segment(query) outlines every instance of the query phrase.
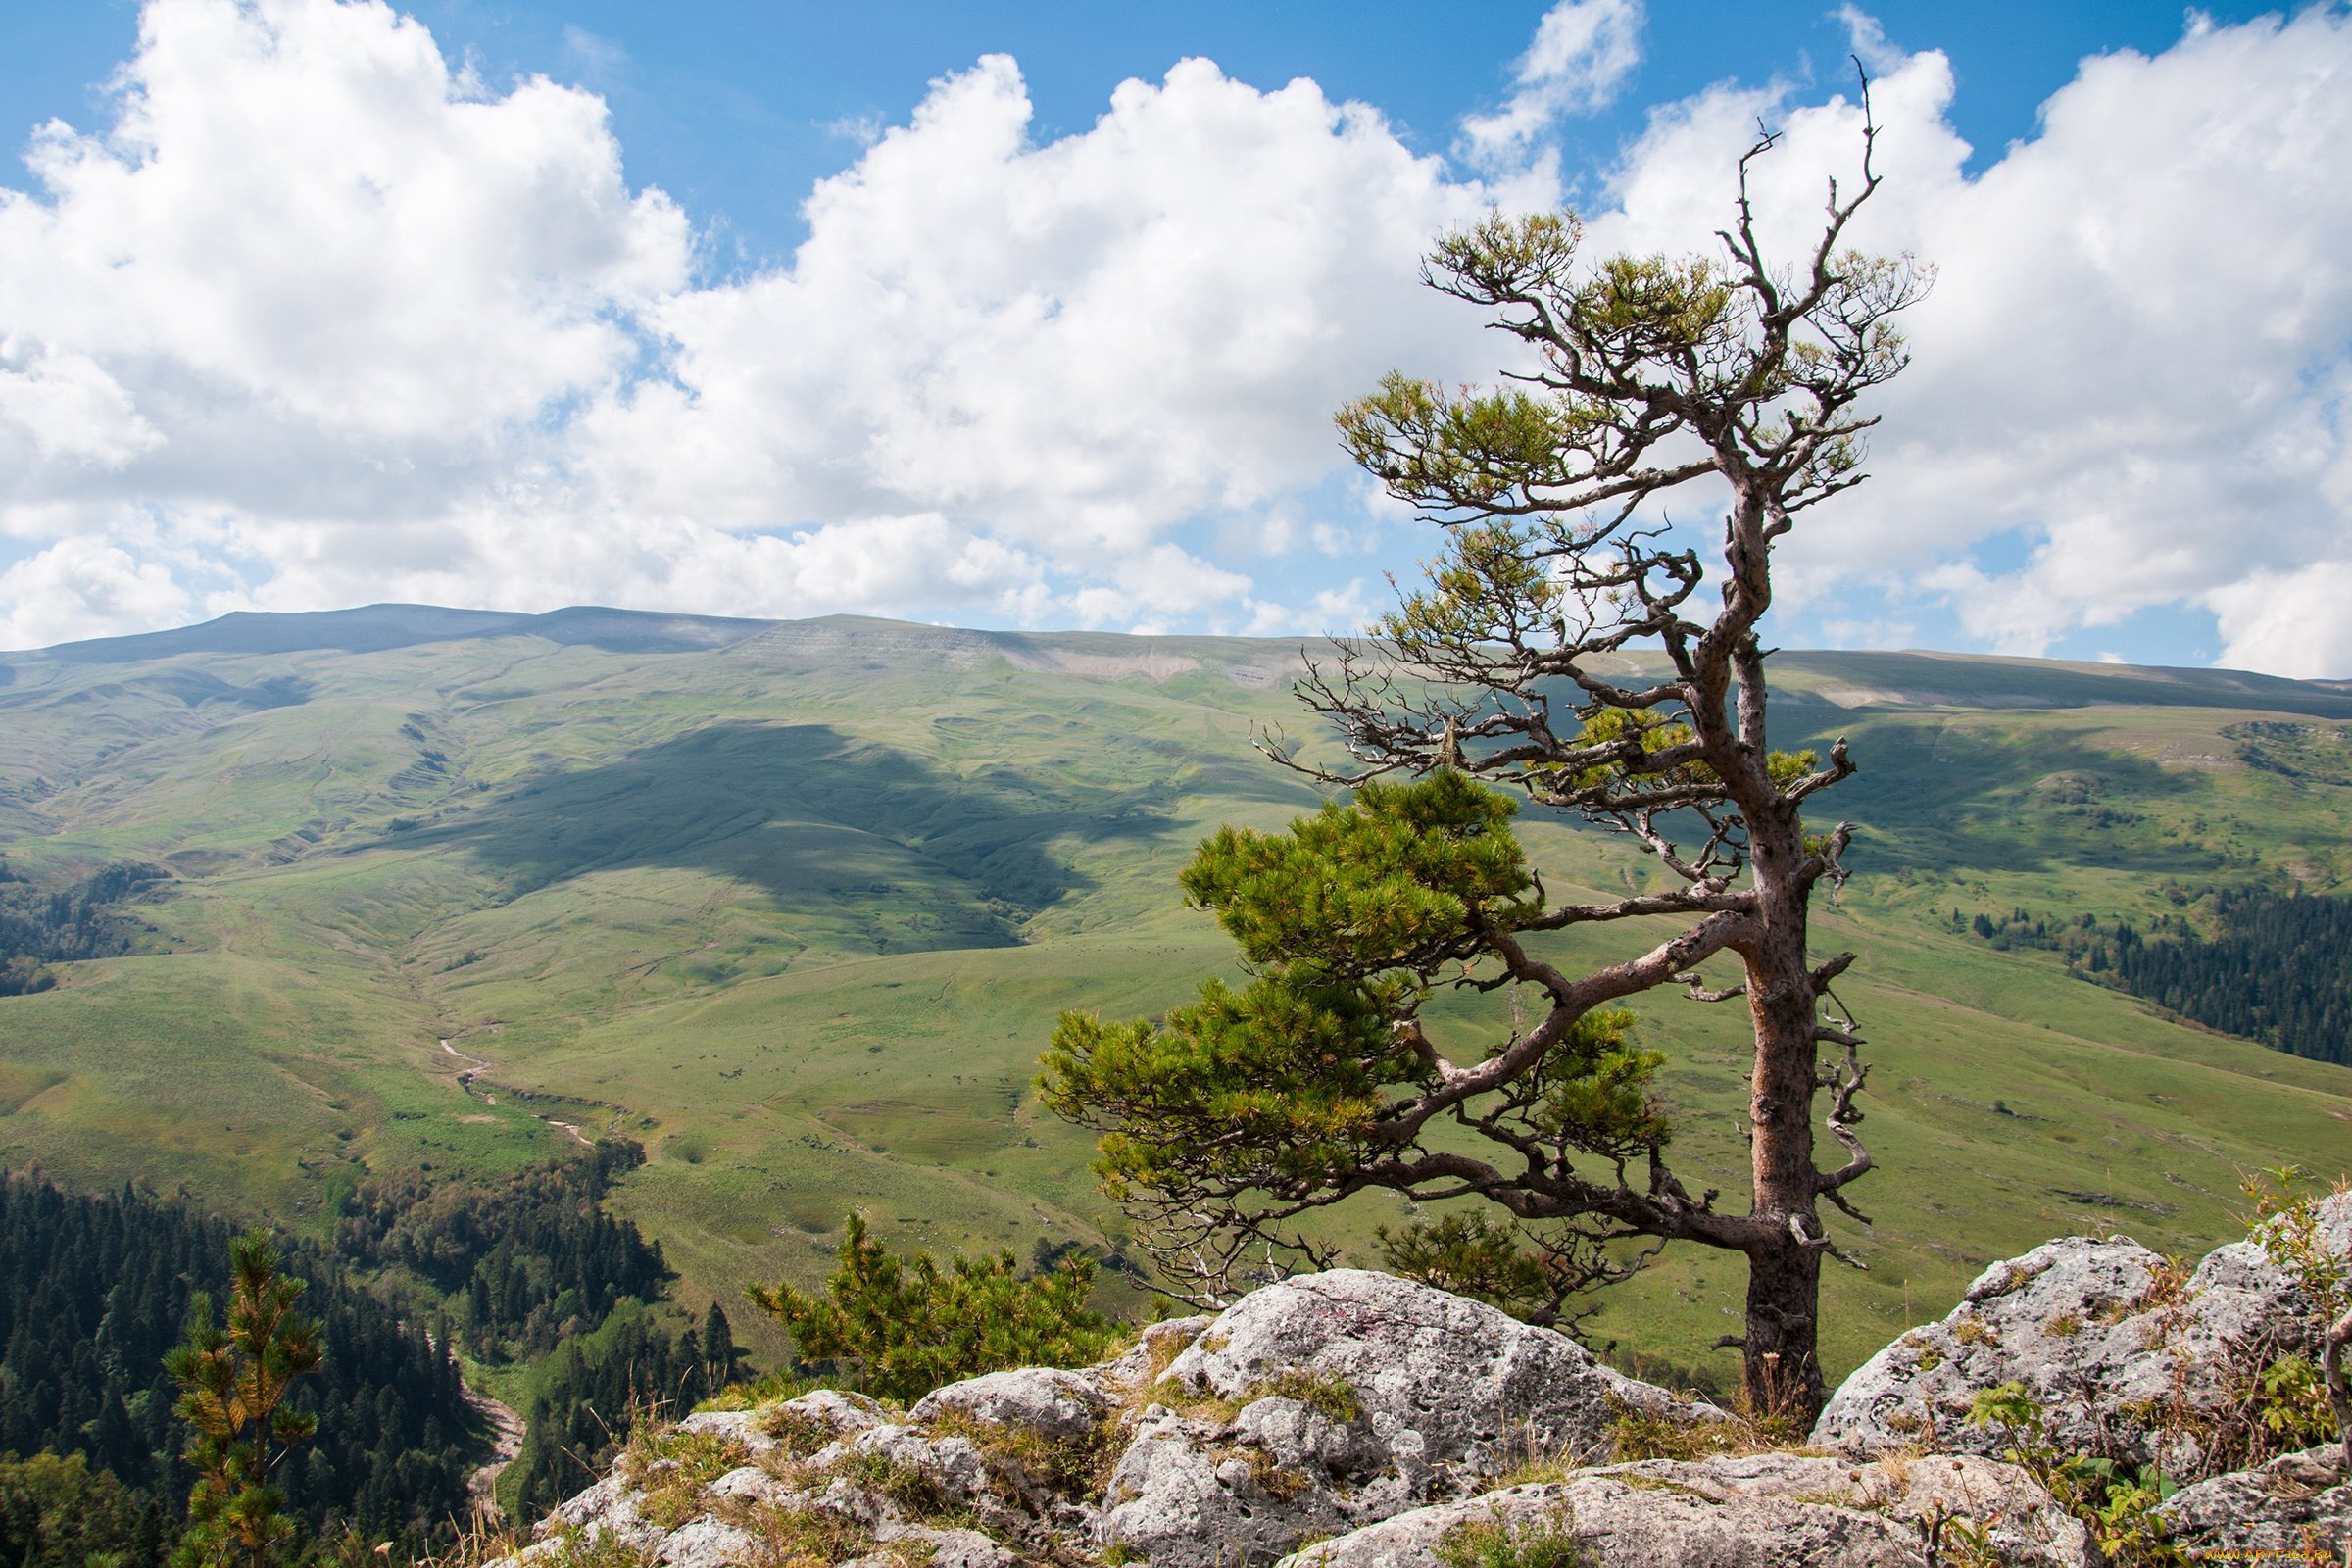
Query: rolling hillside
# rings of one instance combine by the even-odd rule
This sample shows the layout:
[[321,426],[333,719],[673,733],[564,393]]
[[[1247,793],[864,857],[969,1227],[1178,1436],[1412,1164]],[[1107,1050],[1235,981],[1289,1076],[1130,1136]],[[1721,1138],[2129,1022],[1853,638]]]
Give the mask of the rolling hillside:
[[[0,657],[0,856],[36,880],[136,859],[172,872],[133,906],[136,953],[65,966],[56,990],[0,1000],[0,1159],[90,1185],[141,1175],[225,1206],[314,1219],[373,1163],[500,1169],[611,1127],[653,1151],[617,1199],[681,1267],[690,1303],[764,1275],[820,1273],[854,1202],[902,1242],[955,1245],[1116,1235],[1078,1136],[1039,1113],[1027,1085],[1057,1010],[1150,1011],[1179,1000],[1230,956],[1208,919],[1180,906],[1173,877],[1197,839],[1222,820],[1277,825],[1316,797],[1249,749],[1251,724],[1289,720],[1294,645],[1241,640],[978,633],[850,618],[767,624],[581,609],[535,616],[376,606],[314,615],[239,615],[181,631]],[[2344,753],[2352,691],[2261,676],[1926,655],[1783,654],[1782,745],[1845,733],[1864,771],[1833,800],[1860,827],[1855,877],[1822,936],[1865,955],[1844,992],[1873,1041],[1870,1274],[1839,1274],[1829,1347],[1839,1367],[1946,1307],[1977,1266],[2062,1231],[2114,1225],[2158,1246],[2198,1251],[2230,1232],[2238,1170],[2289,1160],[2334,1172],[2352,1147],[2352,1073],[2193,1028],[2065,974],[2050,955],[1996,951],[1952,925],[1952,911],[2149,912],[2171,883],[2352,888],[2352,774],[2278,760]],[[1683,1156],[1737,1184],[1744,1047],[1736,1015],[1661,999],[1645,1011],[1681,1113]],[[1696,1365],[1739,1295],[1730,1261],[1685,1251],[1616,1294],[1599,1327],[1630,1350]],[[1597,834],[1541,825],[1530,832],[1551,887],[1633,885],[1643,867]]]

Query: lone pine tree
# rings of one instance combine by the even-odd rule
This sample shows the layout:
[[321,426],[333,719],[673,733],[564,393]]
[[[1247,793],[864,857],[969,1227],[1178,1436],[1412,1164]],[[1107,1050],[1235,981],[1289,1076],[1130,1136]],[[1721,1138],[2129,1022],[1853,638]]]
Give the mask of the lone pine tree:
[[[1890,321],[1926,285],[1922,269],[1843,248],[1848,221],[1879,186],[1865,87],[1860,183],[1831,187],[1821,231],[1793,269],[1768,261],[1749,195],[1749,171],[1776,141],[1766,134],[1740,160],[1737,208],[1718,256],[1583,258],[1573,216],[1495,217],[1439,242],[1424,276],[1437,290],[1479,307],[1527,352],[1498,388],[1451,390],[1398,373],[1337,416],[1353,460],[1446,534],[1440,558],[1368,643],[1342,644],[1298,686],[1306,709],[1335,726],[1352,762],[1316,768],[1271,739],[1274,758],[1355,793],[1276,835],[1227,829],[1201,846],[1182,883],[1234,936],[1253,977],[1239,991],[1218,981],[1161,1021],[1064,1016],[1043,1064],[1046,1102],[1101,1134],[1099,1170],[1196,1300],[1222,1299],[1237,1271],[1330,1259],[1299,1221],[1361,1191],[1490,1201],[1502,1214],[1391,1238],[1392,1256],[1538,1302],[1533,1316],[1556,1319],[1573,1291],[1628,1276],[1649,1250],[1683,1240],[1745,1254],[1744,1386],[1754,1408],[1808,1422],[1826,1394],[1817,1352],[1821,1260],[1839,1253],[1820,1217],[1873,1163],[1855,1131],[1863,1042],[1830,989],[1854,956],[1811,953],[1807,912],[1816,886],[1842,882],[1848,824],[1808,831],[1806,804],[1855,771],[1842,739],[1824,758],[1770,749],[1763,618],[1773,600],[1772,552],[1808,509],[1862,480],[1863,399],[1907,360]],[[1674,985],[1701,1002],[1744,1001],[1752,1026],[1746,1213],[1688,1190],[1665,1158],[1670,1132],[1651,1085],[1663,1057],[1635,1044],[1623,998]],[[1495,785],[1627,837],[1666,873],[1655,890],[1590,904],[1550,899],[1510,826],[1518,806]],[[1511,994],[1513,1023],[1476,1050],[1438,1050],[1419,1015],[1436,994],[1455,987]],[[1728,495],[1719,553],[1681,545],[1654,505],[1701,481]],[[1547,957],[1546,934],[1639,920],[1644,937],[1620,960],[1577,973]],[[1827,1092],[1826,1127],[1846,1157],[1827,1171],[1815,1164],[1815,1101]],[[1721,956],[1740,972],[1712,985],[1700,967]],[[1646,934],[1661,917],[1683,925],[1663,942]]]
[[294,1447],[316,1432],[317,1417],[284,1407],[295,1378],[317,1371],[322,1359],[318,1324],[295,1310],[307,1282],[281,1274],[269,1234],[255,1230],[231,1243],[231,1291],[224,1329],[214,1320],[211,1299],[200,1293],[192,1299],[186,1340],[166,1358],[166,1369],[181,1392],[175,1410],[191,1429],[184,1457],[198,1475],[189,1499],[188,1526],[175,1560],[181,1568],[266,1568],[272,1551],[296,1533],[274,1475]]

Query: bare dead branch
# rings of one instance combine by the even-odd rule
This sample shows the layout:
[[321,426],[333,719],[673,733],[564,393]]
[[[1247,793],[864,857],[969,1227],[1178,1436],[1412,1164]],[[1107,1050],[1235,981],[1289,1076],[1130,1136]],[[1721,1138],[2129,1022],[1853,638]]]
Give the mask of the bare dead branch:
[[1869,1068],[1858,1059],[1858,1049],[1864,1042],[1845,1028],[1835,1028],[1831,1031],[1844,1048],[1842,1070],[1833,1073],[1827,1086],[1834,1091],[1827,1122],[1828,1129],[1849,1155],[1847,1162],[1835,1171],[1817,1175],[1816,1191],[1829,1196],[1850,1214],[1855,1212],[1841,1200],[1835,1198],[1838,1191],[1873,1168],[1874,1159],[1853,1129],[1863,1116],[1853,1105],[1854,1097],[1863,1089]]
[[1695,971],[1674,976],[1677,982],[1687,985],[1689,999],[1704,1003],[1722,1003],[1746,995],[1746,985],[1741,983],[1719,989],[1711,989],[1706,986],[1703,975]]

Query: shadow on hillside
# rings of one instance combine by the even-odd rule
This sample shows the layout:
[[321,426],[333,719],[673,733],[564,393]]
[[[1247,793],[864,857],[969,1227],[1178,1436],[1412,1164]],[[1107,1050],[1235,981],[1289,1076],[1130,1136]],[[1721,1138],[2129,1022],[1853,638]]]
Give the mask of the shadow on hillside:
[[457,844],[505,875],[510,898],[592,871],[653,866],[691,868],[738,878],[761,887],[781,907],[852,921],[888,916],[920,947],[982,946],[1015,943],[1019,921],[1090,884],[1051,848],[1056,837],[1140,838],[1163,830],[1166,821],[1137,796],[1023,779],[999,769],[978,778],[959,778],[919,758],[819,725],[725,723],[691,732],[604,764],[529,780],[459,822],[397,835],[399,845]]
[[1844,732],[1860,772],[1808,807],[1809,819],[1852,819],[1874,853],[1848,858],[1857,868],[2034,872],[2069,867],[2120,867],[2157,874],[2197,874],[2222,867],[2226,858],[2209,846],[2166,836],[2164,823],[2187,798],[2211,791],[2207,776],[2193,769],[2164,767],[2144,758],[2096,747],[2038,715],[2002,726],[1949,725],[1930,716],[1841,714],[1820,734],[1777,742],[1817,747]]

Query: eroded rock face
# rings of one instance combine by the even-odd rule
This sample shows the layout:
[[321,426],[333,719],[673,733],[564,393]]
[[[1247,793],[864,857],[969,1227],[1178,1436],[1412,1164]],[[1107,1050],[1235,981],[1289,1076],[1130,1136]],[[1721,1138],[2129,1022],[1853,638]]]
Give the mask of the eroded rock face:
[[1100,1426],[1118,1402],[1102,1373],[1031,1368],[987,1374],[934,1391],[912,1406],[908,1418],[917,1423],[935,1422],[952,1411],[976,1421],[1029,1430],[1048,1442],[1080,1442]]
[[[1806,1563],[1815,1568],[1913,1568],[1930,1561],[2088,1568],[2098,1560],[2083,1531],[2026,1471],[1994,1459],[2018,1435],[1967,1423],[1978,1392],[2017,1381],[2048,1411],[2052,1444],[2193,1474],[2197,1454],[2159,1450],[2196,1424],[2149,1422],[2153,1405],[2211,1409],[2234,1396],[2228,1359],[2255,1344],[2275,1354],[2310,1333],[2311,1304],[2257,1246],[2220,1248],[2191,1273],[2130,1242],[2072,1238],[1984,1271],[1954,1314],[1892,1345],[1846,1382],[1825,1410],[1814,1441],[1840,1450],[1613,1464],[1610,1424],[1627,1409],[1689,1424],[1728,1418],[1610,1370],[1571,1342],[1474,1302],[1387,1276],[1345,1269],[1267,1286],[1220,1315],[1152,1326],[1121,1358],[1087,1369],[997,1372],[939,1389],[903,1413],[830,1390],[747,1412],[700,1414],[638,1444],[614,1474],[561,1506],[524,1556],[563,1562],[579,1540],[611,1538],[639,1560],[680,1568],[746,1568],[794,1559],[877,1568],[918,1558],[941,1568],[1000,1568],[1109,1558],[1174,1568],[1425,1568],[1465,1531],[1570,1535],[1597,1568]],[[2352,1533],[2352,1490],[2331,1447],[2289,1456],[2181,1490],[2158,1515],[2191,1551],[2343,1550]],[[2321,1205],[2326,1238],[2352,1250],[2352,1198]],[[1557,1481],[1485,1491],[1532,1457]]]
[[1952,1561],[1994,1562],[2019,1568],[2089,1568],[2096,1563],[2085,1530],[2022,1469],[1974,1457],[1936,1456],[1860,1464],[1830,1458],[1771,1453],[1695,1461],[1652,1461],[1584,1470],[1559,1482],[1518,1487],[1404,1514],[1297,1553],[1284,1568],[1427,1568],[1443,1544],[1464,1546],[1483,1533],[1527,1544],[1547,1536],[1570,1538],[1592,1568],[1776,1568],[1797,1562],[1812,1568],[1916,1568],[1939,1549]]
[[2235,1560],[2255,1561],[2270,1553],[2290,1561],[2289,1553],[2302,1553],[2312,1562],[2338,1562],[2352,1546],[2352,1477],[2345,1473],[2342,1445],[2335,1444],[2278,1457],[2255,1469],[2229,1473],[2181,1490],[2156,1510],[2176,1544],[2193,1559],[2237,1554]]
[[1345,1534],[1402,1511],[1469,1494],[1533,1453],[1605,1457],[1609,1423],[1626,1407],[1688,1421],[1722,1420],[1721,1413],[1610,1371],[1568,1339],[1468,1300],[1380,1274],[1342,1270],[1266,1287],[1219,1316],[1152,1326],[1126,1355],[1092,1369],[997,1372],[936,1390],[900,1417],[859,1396],[822,1391],[759,1411],[695,1415],[648,1446],[646,1457],[564,1505],[548,1526],[550,1537],[610,1534],[636,1552],[675,1568],[719,1568],[799,1532],[840,1563],[921,1543],[939,1563],[981,1568],[1081,1552],[1120,1552],[1161,1568],[1268,1566],[1306,1541]]
[[1284,1380],[1336,1379],[1351,1391],[1367,1422],[1387,1446],[1432,1467],[1500,1468],[1502,1453],[1600,1453],[1619,1405],[1664,1414],[1690,1410],[1665,1392],[1613,1371],[1563,1335],[1523,1323],[1491,1306],[1381,1273],[1343,1269],[1282,1281],[1244,1298],[1168,1366],[1163,1382],[1229,1398],[1247,1397]]
[[[2135,1242],[2069,1237],[1984,1270],[1950,1316],[1907,1334],[1857,1370],[1836,1392],[1813,1430],[1814,1443],[1854,1452],[1879,1453],[1913,1446],[1995,1456],[2015,1445],[2016,1434],[1968,1423],[1976,1393],[2017,1381],[2045,1411],[2054,1446],[2193,1475],[2205,1458],[2190,1428],[2228,1410],[2249,1358],[2269,1361],[2286,1349],[2318,1350],[2309,1305],[2291,1279],[2251,1241],[2218,1248],[2190,1274]],[[2352,1194],[2324,1200],[2318,1206],[2323,1238],[2342,1256],[2352,1243]]]
[[1236,1303],[1169,1364],[1109,1482],[1099,1540],[1147,1556],[1156,1568],[1270,1563],[1305,1540],[1342,1533],[1427,1502],[1465,1494],[1532,1453],[1606,1457],[1608,1425],[1628,1406],[1683,1420],[1722,1419],[1719,1412],[1611,1371],[1562,1335],[1519,1322],[1489,1306],[1382,1274],[1339,1269],[1269,1286]]
[[[2134,1243],[2073,1238],[2050,1243],[1987,1269],[1972,1284],[1961,1306],[1940,1322],[1913,1330],[1867,1361],[1838,1388],[1812,1431],[1815,1443],[1851,1451],[1882,1452],[1913,1446],[1992,1455],[2014,1445],[2015,1437],[1970,1426],[1967,1419],[1977,1392],[2017,1380],[2050,1413],[2058,1444],[2079,1449],[2109,1434],[2120,1407],[2160,1398],[2173,1392],[2176,1362],[2162,1351],[2160,1283],[2168,1266],[2162,1256]],[[2218,1368],[2189,1367],[2184,1396],[2219,1398]],[[2111,1435],[2144,1449],[2144,1434],[2128,1423]]]

